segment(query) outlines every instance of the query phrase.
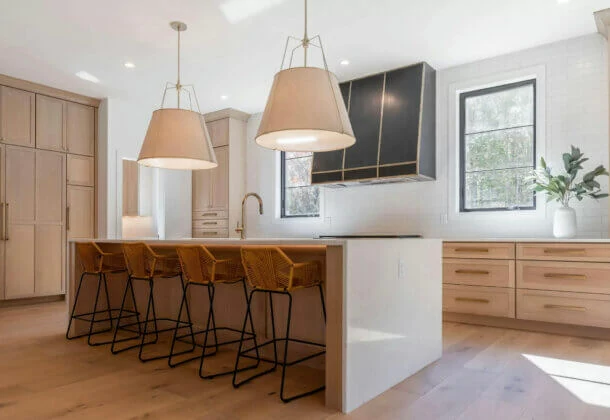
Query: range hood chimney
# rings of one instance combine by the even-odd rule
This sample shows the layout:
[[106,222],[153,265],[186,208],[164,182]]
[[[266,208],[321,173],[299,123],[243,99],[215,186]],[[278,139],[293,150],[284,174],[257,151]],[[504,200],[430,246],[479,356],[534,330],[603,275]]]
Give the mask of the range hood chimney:
[[312,171],[312,184],[340,187],[355,185],[434,180],[436,175],[436,120],[436,71],[425,62],[345,82],[340,84],[342,94],[357,141],[351,148],[330,152],[314,153]]

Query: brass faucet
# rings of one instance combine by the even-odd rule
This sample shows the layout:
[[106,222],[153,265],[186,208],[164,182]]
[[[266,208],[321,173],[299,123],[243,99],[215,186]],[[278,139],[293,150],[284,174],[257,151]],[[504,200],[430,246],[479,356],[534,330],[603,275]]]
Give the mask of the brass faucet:
[[240,233],[240,239],[245,239],[245,207],[248,197],[254,197],[258,200],[259,206],[259,214],[262,215],[263,213],[263,203],[262,199],[258,194],[254,193],[247,193],[244,197],[242,201],[242,205],[241,226],[238,220],[237,225],[235,232]]

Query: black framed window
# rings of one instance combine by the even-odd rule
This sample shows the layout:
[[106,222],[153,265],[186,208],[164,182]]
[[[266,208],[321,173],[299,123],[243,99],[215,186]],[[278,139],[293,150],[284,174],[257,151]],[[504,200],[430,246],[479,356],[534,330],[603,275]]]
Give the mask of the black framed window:
[[319,216],[319,186],[311,186],[311,171],[313,156],[313,152],[281,152],[281,218],[300,217],[315,217]]
[[536,208],[535,193],[528,188],[528,177],[535,166],[536,152],[536,80],[527,80],[478,90],[461,93],[459,97],[460,139],[460,212],[505,210],[532,210]]

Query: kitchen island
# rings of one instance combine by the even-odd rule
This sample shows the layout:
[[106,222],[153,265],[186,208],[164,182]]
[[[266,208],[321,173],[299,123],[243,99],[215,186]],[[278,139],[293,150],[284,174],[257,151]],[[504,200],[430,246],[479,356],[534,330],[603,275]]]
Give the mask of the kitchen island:
[[[322,264],[327,316],[326,328],[317,305],[315,290],[295,291],[291,335],[304,339],[326,342],[325,373],[325,400],[326,406],[348,413],[441,357],[442,351],[442,240],[436,239],[215,239],[143,240],[160,253],[172,253],[174,245],[203,244],[219,257],[238,256],[241,245],[265,245],[278,246],[294,261],[318,260]],[[236,289],[234,294],[227,293],[214,304],[219,318],[226,324],[240,329],[245,311],[243,293]],[[159,318],[168,312],[175,311],[180,298],[181,289],[173,282],[168,282],[156,292],[156,303]],[[82,271],[75,245],[76,241],[71,241],[68,249],[67,306],[71,309],[78,280]],[[83,284],[77,312],[91,311],[95,282]],[[253,309],[258,334],[261,330],[268,334],[268,308],[262,303]],[[121,281],[109,281],[110,303],[118,308],[125,283]],[[94,241],[107,251],[120,251],[123,240],[100,239]],[[207,309],[193,305],[193,322],[200,323]],[[83,331],[87,324],[81,321],[73,324],[77,333]]]

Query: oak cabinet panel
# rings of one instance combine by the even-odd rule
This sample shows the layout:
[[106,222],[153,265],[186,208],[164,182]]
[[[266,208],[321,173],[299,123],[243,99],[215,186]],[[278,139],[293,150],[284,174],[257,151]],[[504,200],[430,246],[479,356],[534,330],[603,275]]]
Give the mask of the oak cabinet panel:
[[229,118],[223,118],[223,119],[212,121],[206,124],[211,140],[213,147],[228,146],[229,142]]
[[30,147],[34,147],[35,141],[34,135],[35,129],[35,94],[25,91],[5,86],[0,86],[0,140],[5,143]]
[[515,259],[515,243],[481,242],[445,242],[443,245],[443,258],[450,258],[497,259]]
[[37,224],[35,231],[35,287],[34,291],[37,296],[52,295],[56,295],[64,292],[63,281],[63,267],[65,243],[62,224]]
[[6,281],[5,288],[5,298],[10,299],[33,296],[35,291],[35,275],[34,271],[35,255],[35,223],[25,224],[9,223],[8,227],[7,238],[5,241],[5,277]]
[[215,150],[218,166],[211,170],[212,174],[212,208],[228,209],[229,189],[229,148],[225,146],[214,149]]
[[95,183],[95,166],[93,157],[79,155],[67,154],[67,183],[70,185],[77,185],[94,187]]
[[449,312],[463,313],[498,317],[515,318],[515,289],[511,288],[487,287],[444,284],[443,287],[443,310]]
[[67,231],[69,239],[84,238],[94,238],[94,189],[90,187],[72,186],[68,186],[67,191],[67,207],[68,211],[67,220]]
[[481,286],[500,287],[515,287],[515,262],[511,260],[482,260],[445,258],[443,261],[443,283]]
[[65,128],[65,101],[58,99],[41,95],[36,95],[36,147],[42,149],[64,151],[66,147]]
[[68,102],[66,112],[66,133],[67,151],[71,153],[89,156],[93,156],[95,148],[95,111],[93,107],[70,102]]

